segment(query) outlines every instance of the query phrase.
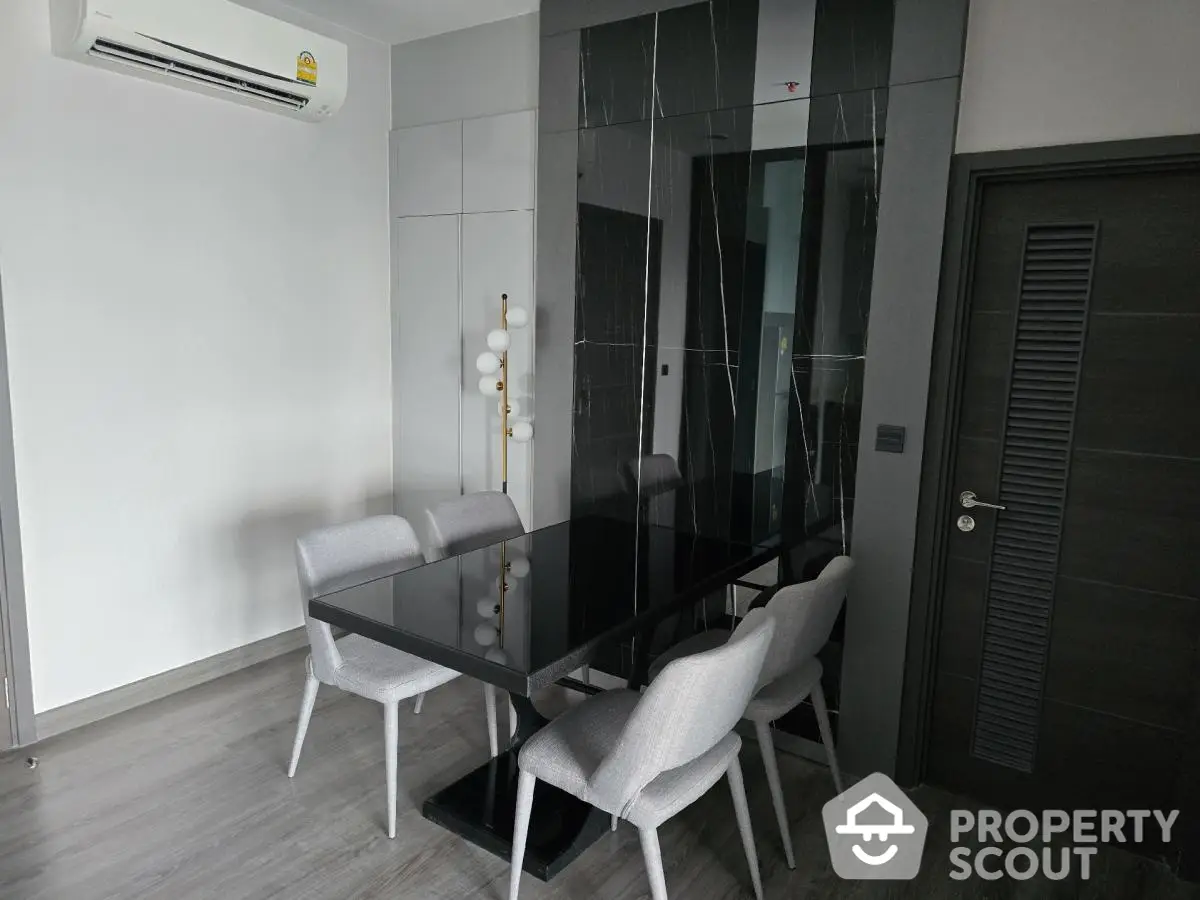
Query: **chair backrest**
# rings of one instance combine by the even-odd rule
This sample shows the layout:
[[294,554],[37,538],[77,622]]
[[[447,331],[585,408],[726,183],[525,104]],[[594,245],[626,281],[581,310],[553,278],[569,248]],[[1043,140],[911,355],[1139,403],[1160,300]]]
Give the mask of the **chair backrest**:
[[427,511],[430,539],[428,558],[432,561],[469,552],[495,543],[525,535],[525,530],[515,506],[509,496],[501,492],[485,491],[465,495],[439,504]]
[[718,648],[671,661],[648,687],[625,726],[614,750],[602,761],[590,779],[589,787],[610,811],[624,811],[635,801],[643,788],[662,773],[702,756],[730,733],[745,712],[775,630],[773,617],[763,608],[748,614],[728,642]]
[[425,563],[419,541],[410,524],[400,516],[382,515],[347,523],[315,529],[297,539],[295,549],[305,623],[310,643],[313,672],[321,681],[328,681],[342,661],[329,625],[308,616],[308,601],[312,598],[388,576]]
[[653,454],[627,461],[625,473],[629,490],[633,492],[639,492],[639,461],[640,463],[640,496],[645,497],[652,496],[672,489],[682,484],[683,478],[676,460],[670,454]]
[[776,631],[759,679],[759,687],[766,685],[814,657],[827,642],[845,600],[853,567],[851,557],[839,556],[829,562],[816,579],[781,588],[764,608],[775,617]]

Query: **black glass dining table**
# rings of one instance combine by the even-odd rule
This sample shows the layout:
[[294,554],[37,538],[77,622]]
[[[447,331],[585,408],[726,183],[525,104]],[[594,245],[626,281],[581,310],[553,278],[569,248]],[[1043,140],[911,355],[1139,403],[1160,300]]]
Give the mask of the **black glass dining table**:
[[[425,800],[424,816],[503,858],[510,856],[520,746],[546,723],[529,699],[537,690],[560,681],[591,660],[599,649],[617,640],[634,648],[627,684],[637,688],[645,677],[650,636],[662,622],[686,612],[772,559],[821,523],[820,515],[791,532],[764,521],[714,531],[678,511],[683,494],[593,512],[519,537],[310,600],[310,616],[442,665],[508,692],[517,714],[515,734],[508,748]],[[524,869],[545,881],[553,877],[608,829],[608,816],[545,783],[538,786]]]

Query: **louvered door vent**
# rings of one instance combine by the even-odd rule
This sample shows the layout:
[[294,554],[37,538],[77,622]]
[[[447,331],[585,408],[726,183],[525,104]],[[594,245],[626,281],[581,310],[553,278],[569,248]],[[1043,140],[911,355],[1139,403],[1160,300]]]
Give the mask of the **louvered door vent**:
[[971,752],[978,758],[1026,772],[1033,771],[1036,752],[1072,436],[1098,228],[1095,224],[1029,226],[1027,231],[1001,465],[999,501],[1007,510],[998,512],[988,581],[980,675]]

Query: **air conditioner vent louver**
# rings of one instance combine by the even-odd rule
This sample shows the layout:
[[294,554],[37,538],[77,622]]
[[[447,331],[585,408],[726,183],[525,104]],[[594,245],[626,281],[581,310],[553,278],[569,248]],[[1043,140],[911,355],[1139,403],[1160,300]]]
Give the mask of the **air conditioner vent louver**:
[[152,53],[145,50],[105,39],[97,39],[87,52],[92,56],[137,67],[244,96],[250,96],[272,104],[294,110],[304,109],[309,104],[309,97],[250,81],[227,74]]

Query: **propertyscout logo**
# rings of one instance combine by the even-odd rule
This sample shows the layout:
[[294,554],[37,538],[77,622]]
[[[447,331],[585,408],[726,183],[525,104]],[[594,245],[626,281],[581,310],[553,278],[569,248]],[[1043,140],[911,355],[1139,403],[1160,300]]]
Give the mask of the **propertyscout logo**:
[[822,812],[834,870],[841,877],[847,879],[908,880],[918,875],[929,821],[902,790],[886,775],[875,772],[824,805]]
[[[949,879],[960,881],[975,878],[992,881],[1008,878],[1021,881],[1038,877],[1057,881],[1075,874],[1084,881],[1090,877],[1092,861],[1101,843],[1139,843],[1149,839],[1169,843],[1179,810],[1046,810],[1038,813],[1019,809],[1006,815],[994,810],[957,810],[950,811]],[[883,773],[872,774],[824,805],[822,812],[833,868],[841,878],[856,880],[910,880],[919,873],[929,821],[901,789]]]

